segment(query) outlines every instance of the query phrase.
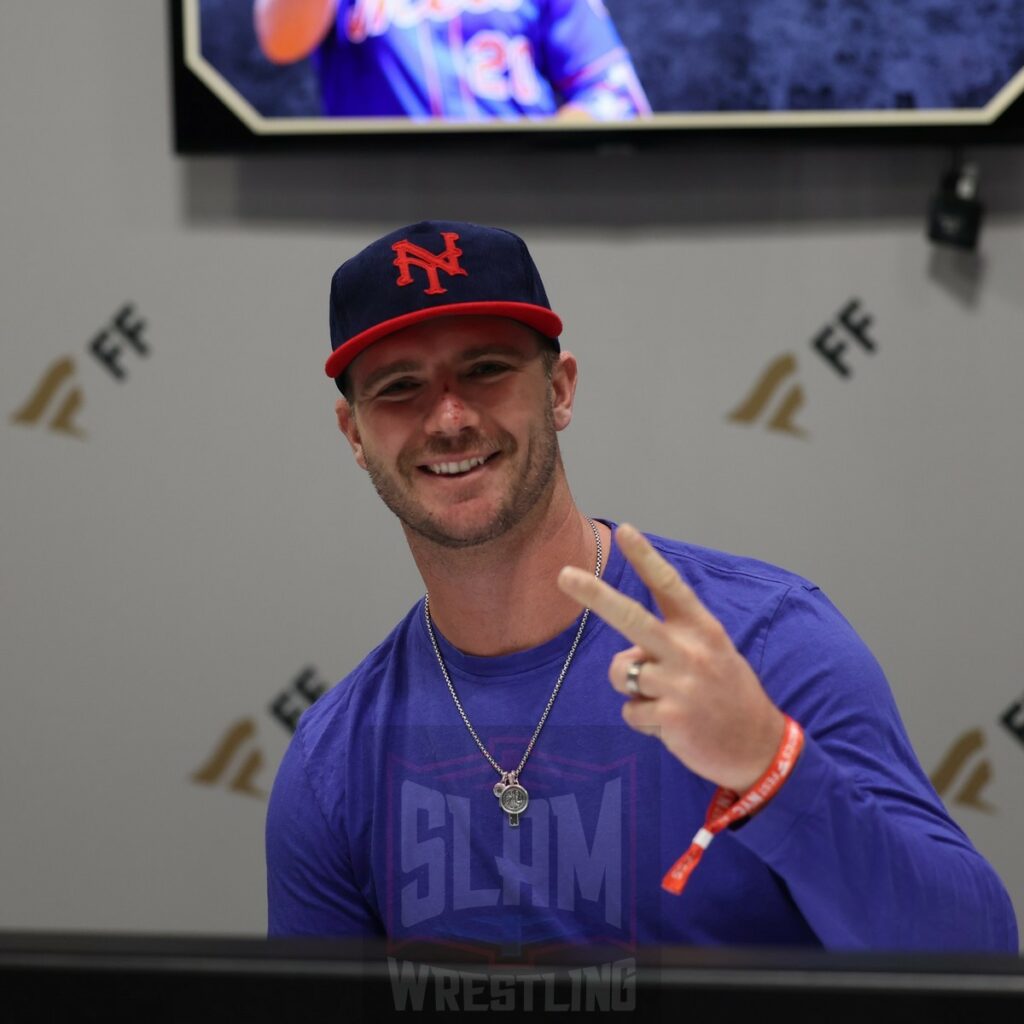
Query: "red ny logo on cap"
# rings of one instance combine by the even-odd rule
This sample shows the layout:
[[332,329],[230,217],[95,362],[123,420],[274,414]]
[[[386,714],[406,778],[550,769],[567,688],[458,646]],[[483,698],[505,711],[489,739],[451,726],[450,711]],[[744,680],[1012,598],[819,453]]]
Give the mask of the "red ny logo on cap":
[[400,272],[396,282],[399,287],[414,284],[410,269],[413,265],[426,271],[429,285],[425,290],[425,294],[431,295],[444,294],[448,290],[440,286],[439,271],[443,271],[450,276],[468,276],[468,272],[460,266],[459,259],[464,252],[455,245],[460,236],[454,232],[442,232],[441,236],[445,243],[445,250],[437,255],[404,239],[391,245],[397,257],[393,262]]

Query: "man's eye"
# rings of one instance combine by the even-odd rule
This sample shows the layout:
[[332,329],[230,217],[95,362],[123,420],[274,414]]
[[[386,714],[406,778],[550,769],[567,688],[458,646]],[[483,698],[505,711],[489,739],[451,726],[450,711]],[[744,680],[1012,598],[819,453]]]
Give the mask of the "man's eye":
[[377,397],[388,397],[401,395],[415,389],[418,385],[417,381],[410,379],[398,379],[385,384],[377,393]]
[[495,362],[486,362],[475,364],[469,371],[469,376],[491,376],[505,371],[510,368],[506,364]]

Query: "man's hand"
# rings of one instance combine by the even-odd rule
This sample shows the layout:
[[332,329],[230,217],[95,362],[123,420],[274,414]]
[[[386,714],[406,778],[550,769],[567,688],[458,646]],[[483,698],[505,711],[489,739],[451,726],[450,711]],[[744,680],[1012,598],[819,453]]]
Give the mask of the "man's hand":
[[559,589],[594,612],[635,644],[612,658],[608,676],[615,689],[629,696],[626,676],[633,662],[644,661],[638,679],[641,696],[632,696],[623,707],[623,719],[635,730],[656,735],[685,766],[715,784],[744,794],[771,764],[785,729],[784,715],[773,705],[747,661],[739,654],[723,627],[676,572],[635,528],[624,523],[615,533],[623,553],[653,595],[665,621],[593,575],[574,567],[563,567],[558,578]]

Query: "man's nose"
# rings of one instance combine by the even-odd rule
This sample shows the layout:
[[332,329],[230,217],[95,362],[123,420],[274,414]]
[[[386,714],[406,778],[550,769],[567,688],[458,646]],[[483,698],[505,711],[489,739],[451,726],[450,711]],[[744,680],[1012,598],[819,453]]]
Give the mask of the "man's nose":
[[464,430],[478,425],[479,419],[474,409],[463,397],[450,387],[446,386],[439,393],[430,410],[425,428],[429,433],[452,436]]

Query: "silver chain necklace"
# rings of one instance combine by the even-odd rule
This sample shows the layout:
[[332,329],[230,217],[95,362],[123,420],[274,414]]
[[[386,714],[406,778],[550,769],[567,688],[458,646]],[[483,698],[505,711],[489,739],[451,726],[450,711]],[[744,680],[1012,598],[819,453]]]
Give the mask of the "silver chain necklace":
[[[529,800],[528,791],[520,784],[519,777],[531,753],[552,708],[582,637],[589,615],[589,609],[584,609],[572,644],[547,703],[519,764],[514,770],[507,771],[501,767],[484,745],[471,723],[458,696],[444,662],[433,630],[429,608],[429,593],[424,597],[424,614],[426,627],[436,658],[452,699],[467,729],[481,752],[500,777],[492,789],[502,811],[508,814],[510,826],[519,826],[519,815],[525,811]],[[603,561],[603,551],[599,532],[593,520],[588,518],[596,543],[596,556],[595,577],[600,578]]]

